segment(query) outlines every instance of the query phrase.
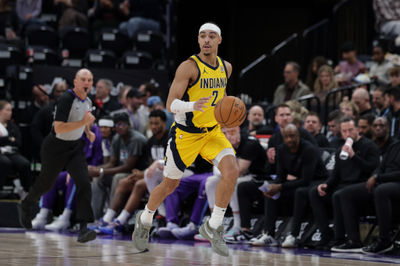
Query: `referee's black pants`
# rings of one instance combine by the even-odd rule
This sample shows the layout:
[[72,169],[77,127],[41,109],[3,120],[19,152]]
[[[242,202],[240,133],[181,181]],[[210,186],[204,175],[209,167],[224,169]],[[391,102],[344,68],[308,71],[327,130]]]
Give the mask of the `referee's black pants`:
[[76,218],[77,222],[93,222],[93,212],[91,206],[91,187],[87,164],[84,152],[84,143],[81,139],[74,141],[66,141],[58,139],[51,132],[45,139],[42,145],[41,152],[41,161],[42,167],[40,175],[39,175],[24,201],[30,205],[35,204],[40,198],[44,194],[51,189],[60,172],[66,169],[76,184],[76,194],[77,198],[76,211]]

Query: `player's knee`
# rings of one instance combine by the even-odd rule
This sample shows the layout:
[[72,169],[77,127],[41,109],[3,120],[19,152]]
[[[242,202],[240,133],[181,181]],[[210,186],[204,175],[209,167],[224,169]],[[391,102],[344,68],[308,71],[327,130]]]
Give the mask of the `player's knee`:
[[164,190],[168,195],[174,192],[177,187],[179,186],[180,180],[181,179],[178,179],[164,178],[163,182]]
[[222,173],[222,178],[234,179],[235,181],[238,178],[239,174],[239,168],[237,164],[233,164],[229,167],[225,168],[223,172]]

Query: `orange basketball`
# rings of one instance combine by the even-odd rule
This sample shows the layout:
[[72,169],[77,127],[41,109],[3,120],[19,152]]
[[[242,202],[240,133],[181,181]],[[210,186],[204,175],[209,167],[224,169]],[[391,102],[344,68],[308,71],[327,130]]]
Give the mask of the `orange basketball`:
[[230,128],[234,127],[239,126],[243,123],[246,117],[246,107],[242,100],[236,97],[232,96],[226,96],[220,100],[216,105],[214,110],[214,114],[217,121],[222,127],[226,127]]

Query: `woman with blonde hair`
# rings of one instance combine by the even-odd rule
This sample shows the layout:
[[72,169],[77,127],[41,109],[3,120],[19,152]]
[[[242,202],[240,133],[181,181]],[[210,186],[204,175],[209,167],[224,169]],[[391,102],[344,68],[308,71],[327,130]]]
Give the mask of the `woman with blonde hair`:
[[[324,65],[319,68],[318,72],[318,76],[316,80],[315,79],[314,87],[313,92],[314,90],[314,95],[318,97],[320,100],[322,105],[323,104],[324,104],[327,93],[333,89],[338,87],[338,85],[334,77],[334,71],[332,67],[328,65]],[[330,101],[330,105],[334,103]]]
[[351,117],[355,119],[358,118],[359,113],[359,109],[357,105],[353,102],[352,101],[344,100],[339,104],[339,108],[342,113],[346,116]]

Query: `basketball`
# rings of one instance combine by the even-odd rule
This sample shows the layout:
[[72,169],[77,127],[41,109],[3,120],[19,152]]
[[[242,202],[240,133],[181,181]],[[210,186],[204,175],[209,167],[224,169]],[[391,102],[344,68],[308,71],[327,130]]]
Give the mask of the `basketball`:
[[246,117],[246,107],[242,100],[236,97],[232,96],[226,96],[220,100],[216,105],[214,111],[214,115],[217,121],[222,127],[226,127],[230,128],[234,127],[239,126],[243,123]]

